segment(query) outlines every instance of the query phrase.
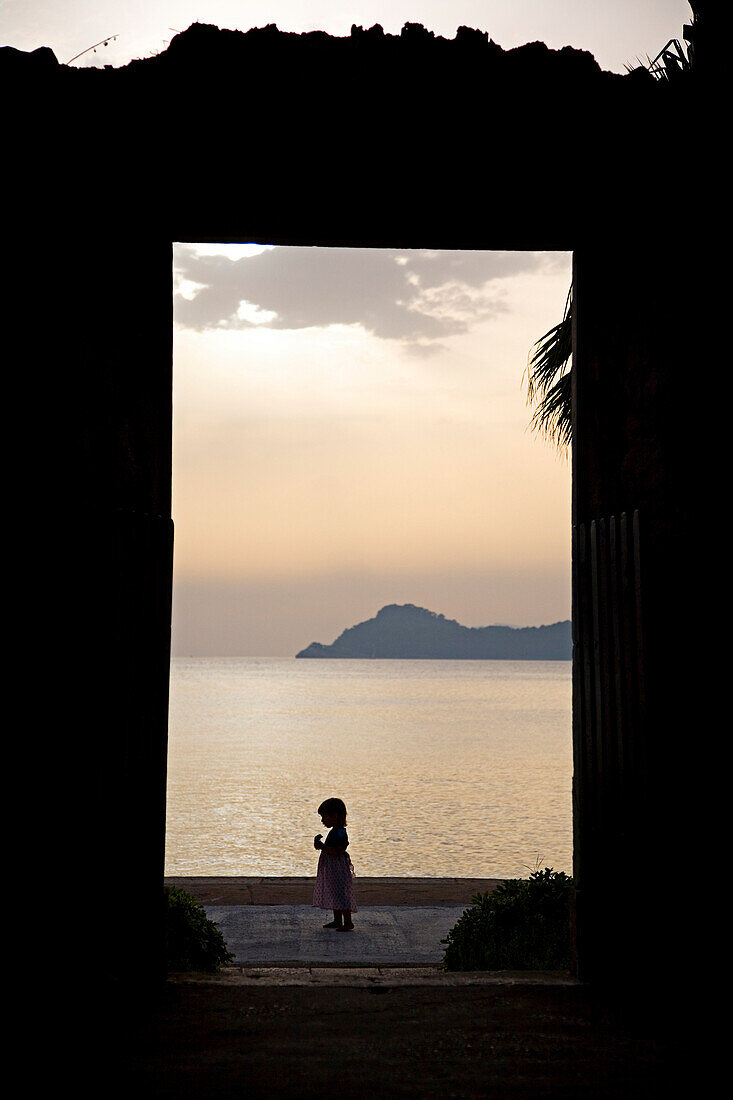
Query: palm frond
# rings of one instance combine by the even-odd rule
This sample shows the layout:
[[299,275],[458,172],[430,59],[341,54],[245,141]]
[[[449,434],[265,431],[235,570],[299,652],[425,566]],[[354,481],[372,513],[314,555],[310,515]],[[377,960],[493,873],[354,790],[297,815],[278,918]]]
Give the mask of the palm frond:
[[568,293],[562,320],[535,343],[531,352],[524,378],[527,388],[527,402],[536,405],[531,424],[532,430],[538,431],[560,448],[568,447],[572,438],[571,395],[571,369],[568,365],[572,355],[572,286]]
[[530,425],[533,430],[538,431],[560,450],[567,448],[572,441],[571,394],[571,371],[567,370],[547,391],[534,411]]

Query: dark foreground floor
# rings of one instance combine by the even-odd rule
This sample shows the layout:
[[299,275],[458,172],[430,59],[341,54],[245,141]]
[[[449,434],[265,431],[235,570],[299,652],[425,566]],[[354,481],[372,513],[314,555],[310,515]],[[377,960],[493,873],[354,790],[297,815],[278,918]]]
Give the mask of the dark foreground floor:
[[232,985],[168,983],[148,1029],[131,1040],[132,1056],[114,1077],[127,1096],[202,1100],[257,1097],[330,1098],[394,1097],[623,1098],[671,1096],[669,1082],[681,1079],[686,1051],[654,1033],[655,1027],[625,1021],[618,1011],[602,1007],[584,987],[501,986],[423,987],[395,984],[372,988]]

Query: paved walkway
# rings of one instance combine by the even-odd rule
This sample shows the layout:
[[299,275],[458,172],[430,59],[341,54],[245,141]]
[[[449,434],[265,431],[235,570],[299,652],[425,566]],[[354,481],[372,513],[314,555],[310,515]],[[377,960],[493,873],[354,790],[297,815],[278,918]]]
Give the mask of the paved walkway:
[[331,913],[305,905],[206,905],[206,913],[220,928],[230,951],[234,954],[234,966],[261,965],[293,966],[315,964],[370,967],[425,966],[439,964],[445,951],[441,941],[463,913],[465,906],[363,906],[354,916],[355,931],[344,933],[323,929],[322,924],[331,918]]
[[468,906],[473,895],[497,888],[501,880],[487,879],[382,877],[359,876],[356,883],[359,912],[354,916],[355,930],[346,934],[323,929],[322,924],[331,919],[331,912],[316,909],[311,905],[315,878],[304,876],[261,877],[192,876],[166,878],[167,885],[182,887],[205,907],[208,916],[217,923],[234,958],[233,966],[306,967],[311,965],[331,967],[435,967],[443,959],[444,947],[441,942]]
[[501,879],[359,877],[357,883],[359,910],[354,916],[355,930],[346,934],[322,929],[331,914],[312,907],[314,877],[259,877],[193,876],[166,878],[167,885],[181,887],[198,900],[220,928],[235,960],[217,976],[198,980],[240,984],[278,984],[287,985],[340,984],[388,987],[392,984],[552,984],[572,982],[567,974],[494,972],[481,974],[451,974],[438,969],[445,950],[441,941],[470,904],[473,895],[497,888]]
[[265,986],[338,986],[387,992],[396,987],[491,985],[502,986],[578,985],[567,972],[445,972],[439,966],[445,949],[440,942],[470,904],[473,895],[494,889],[502,880],[492,879],[358,877],[359,912],[354,915],[355,931],[341,934],[321,928],[331,914],[312,907],[313,877],[191,877],[167,878],[167,885],[180,886],[197,899],[222,931],[235,960],[217,975],[174,975],[172,980],[198,984]]

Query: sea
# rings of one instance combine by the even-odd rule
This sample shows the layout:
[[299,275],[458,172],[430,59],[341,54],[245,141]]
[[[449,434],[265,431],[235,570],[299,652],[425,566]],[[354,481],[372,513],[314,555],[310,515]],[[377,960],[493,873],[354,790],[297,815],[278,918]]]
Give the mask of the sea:
[[316,808],[326,797],[337,796],[346,801],[351,855],[357,876],[519,878],[541,867],[572,873],[571,661],[274,659],[273,658],[174,658],[171,670],[166,847],[167,876],[314,876],[318,857],[312,838],[324,830]]

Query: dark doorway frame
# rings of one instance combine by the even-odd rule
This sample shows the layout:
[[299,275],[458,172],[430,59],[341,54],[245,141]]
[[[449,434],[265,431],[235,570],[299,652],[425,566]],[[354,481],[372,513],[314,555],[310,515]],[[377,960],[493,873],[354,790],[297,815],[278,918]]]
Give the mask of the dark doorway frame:
[[[707,851],[714,779],[705,754],[689,753],[686,731],[714,727],[715,690],[699,690],[711,678],[700,650],[669,692],[669,670],[677,667],[679,640],[708,632],[718,600],[712,591],[701,612],[699,590],[724,573],[717,544],[705,536],[703,496],[719,501],[722,468],[703,417],[690,418],[690,375],[714,365],[705,249],[720,236],[722,201],[717,164],[719,106],[715,14],[703,11],[693,78],[662,89],[651,76],[603,74],[587,58],[530,45],[513,58],[471,31],[446,44],[429,33],[289,36],[268,27],[242,36],[208,27],[192,28],[161,55],[118,70],[68,69],[46,51],[2,56],[2,74],[15,107],[7,135],[13,220],[5,267],[11,274],[8,395],[20,435],[11,469],[23,505],[15,615],[20,643],[30,654],[51,636],[59,653],[48,698],[35,698],[24,766],[45,822],[47,887],[58,896],[93,896],[108,921],[82,925],[71,911],[59,919],[58,934],[74,957],[92,959],[84,981],[158,982],[163,972],[163,844],[172,538],[170,484],[172,241],[251,241],[400,247],[574,250],[574,525],[577,529],[573,620],[577,661],[593,690],[576,709],[578,835],[577,972],[592,983],[654,987],[679,1003],[667,965],[676,944],[692,940],[687,910],[672,907],[658,883],[675,882],[680,856],[666,843],[665,826],[678,820],[677,791],[690,790],[685,845]],[[620,753],[613,710],[625,696],[618,686],[628,648],[614,639],[640,637],[630,715]],[[616,600],[625,577],[603,563],[625,558],[617,539],[625,515],[640,602]],[[270,94],[257,144],[241,139],[241,112],[262,97]],[[195,135],[232,155],[177,159]],[[170,109],[172,89],[195,86],[200,93],[186,117]],[[683,148],[664,172],[646,170],[651,148],[678,151]],[[73,716],[73,737],[58,739],[58,713]],[[63,278],[49,278],[49,247],[63,260]],[[103,229],[117,234],[118,248],[106,252],[98,246]],[[691,222],[682,238],[670,238],[683,213]],[[538,184],[537,149],[548,150]]]

